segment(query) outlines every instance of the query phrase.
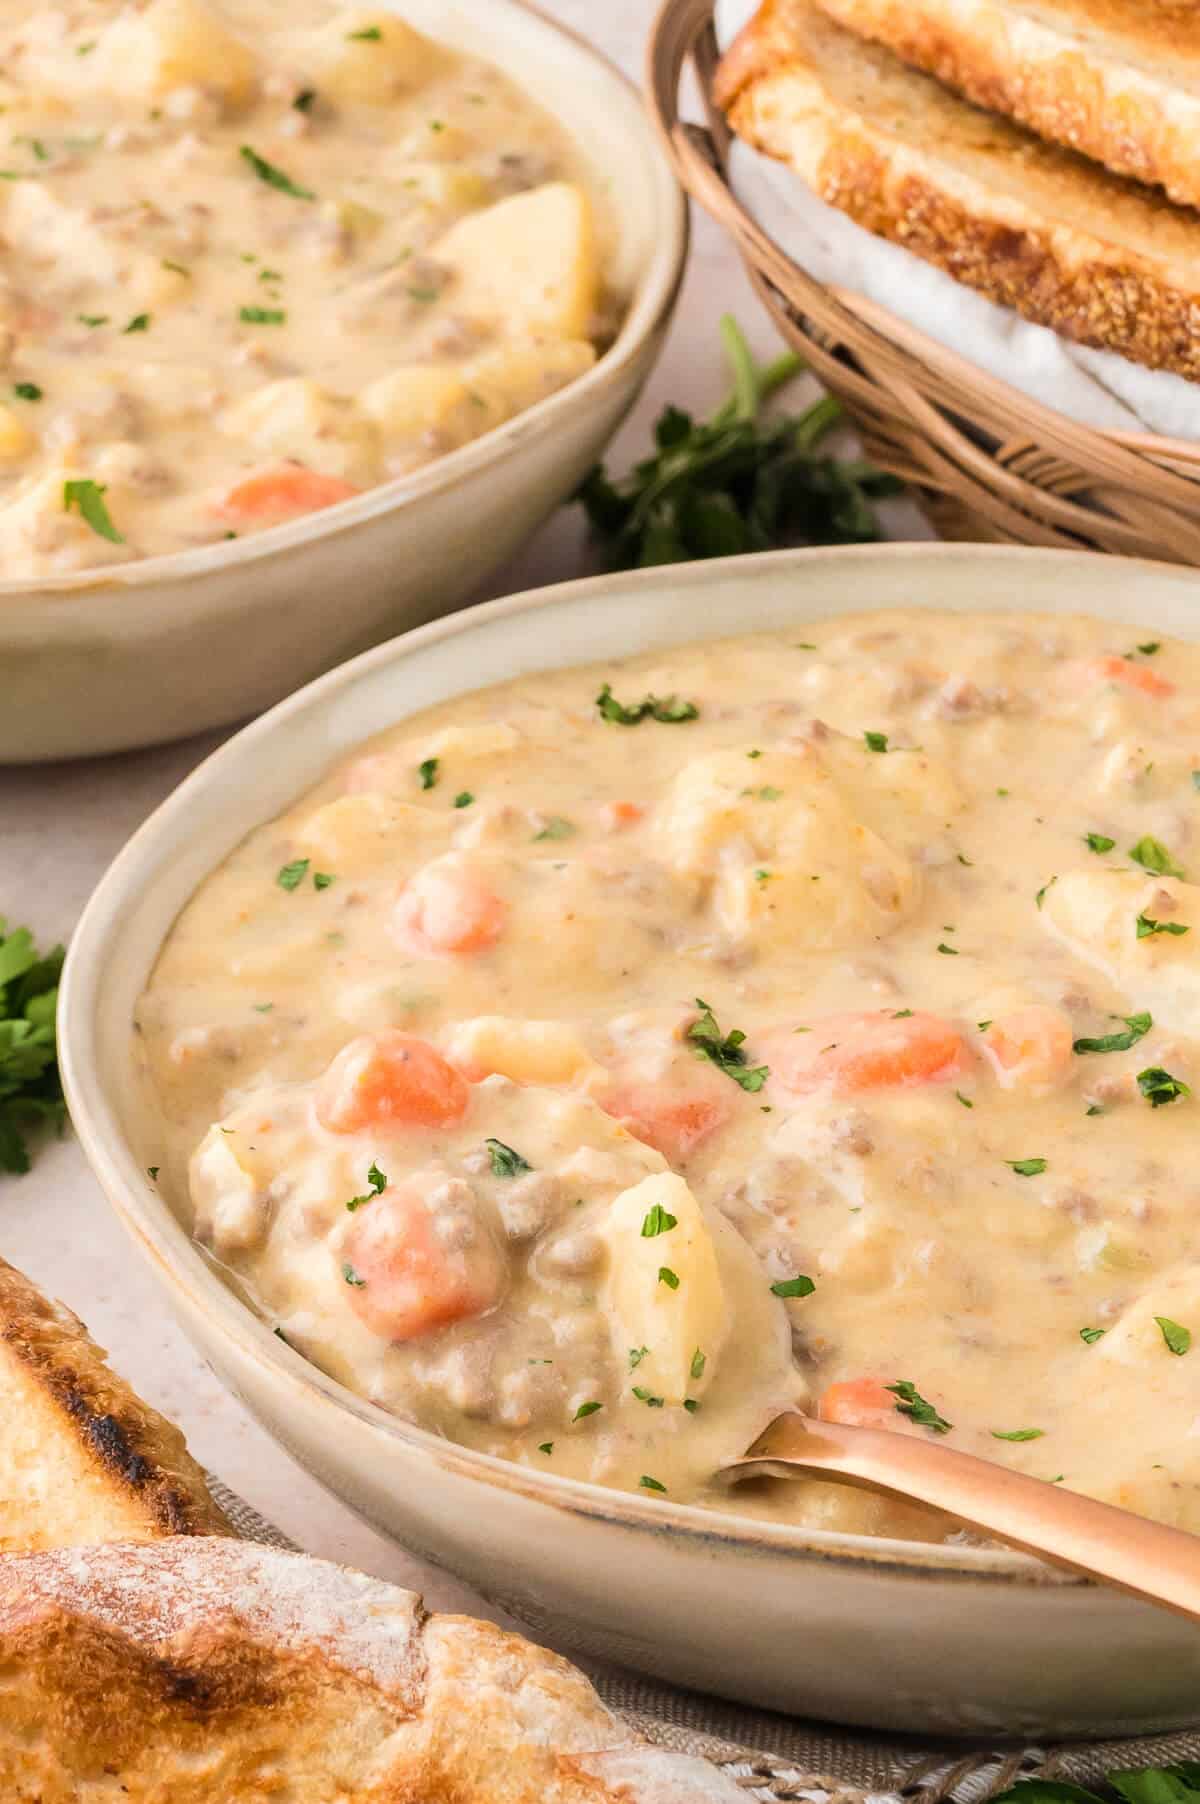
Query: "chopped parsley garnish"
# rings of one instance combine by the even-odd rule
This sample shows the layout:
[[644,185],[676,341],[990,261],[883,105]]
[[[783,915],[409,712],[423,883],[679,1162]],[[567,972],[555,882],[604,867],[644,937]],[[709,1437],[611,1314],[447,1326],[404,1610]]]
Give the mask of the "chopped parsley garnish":
[[14,393],[20,398],[32,402],[41,401],[44,392],[41,387],[31,382],[19,382],[14,385]]
[[576,831],[575,824],[562,816],[549,816],[543,829],[533,836],[533,842],[561,840],[572,836]]
[[940,942],[936,949],[938,953],[949,956],[959,956],[959,949],[952,947],[944,942]]
[[1137,1074],[1136,1082],[1142,1095],[1154,1109],[1191,1096],[1191,1087],[1185,1082],[1173,1076],[1161,1067],[1151,1067]]
[[263,158],[248,145],[242,145],[239,153],[261,181],[279,191],[300,199],[310,201],[317,198],[312,191],[298,185],[280,169]]
[[960,1090],[955,1090],[955,1096],[961,1105],[969,1109],[974,1108],[974,1102],[963,1094]]
[[151,314],[143,313],[134,316],[123,329],[123,335],[131,335],[147,331],[151,323]]
[[359,1276],[352,1264],[347,1261],[342,1264],[342,1275],[346,1284],[358,1288],[365,1287],[366,1280]]
[[538,1451],[548,1456],[552,1454],[554,1446],[554,1441],[549,1441],[538,1444]]
[[281,326],[286,323],[287,315],[286,310],[267,308],[255,305],[249,305],[240,307],[239,317],[243,324]]
[[531,1171],[532,1167],[522,1156],[513,1149],[497,1139],[489,1137],[484,1141],[488,1151],[491,1173],[497,1177],[514,1178],[520,1174]]
[[788,1279],[775,1281],[770,1287],[772,1295],[782,1298],[802,1298],[813,1294],[816,1287],[814,1282],[810,1277],[801,1274]]
[[65,953],[60,945],[44,956],[38,954],[29,928],[8,929],[0,916],[0,1172],[23,1174],[31,1164],[26,1131],[39,1124],[50,1124],[61,1132],[66,1116],[56,1058],[56,1010],[59,978]]
[[153,1181],[157,1181],[160,1169],[160,1167],[156,1165],[147,1168],[147,1174]]
[[888,749],[888,735],[881,732],[868,730],[863,735],[867,749],[876,753],[886,753]]
[[1078,1054],[1118,1052],[1128,1050],[1153,1027],[1153,1018],[1147,1010],[1128,1017],[1113,1017],[1125,1021],[1127,1030],[1095,1038],[1080,1038],[1073,1041],[1073,1051]]
[[1141,913],[1136,918],[1135,928],[1136,936],[1139,940],[1159,934],[1164,934],[1179,937],[1191,931],[1188,926],[1180,923],[1160,921]]
[[989,1431],[994,1439],[1010,1442],[1028,1442],[1044,1436],[1045,1431],[1039,1428],[1024,1428],[1011,1431]]
[[63,509],[68,513],[76,506],[85,523],[99,536],[115,544],[125,544],[123,536],[116,530],[103,499],[107,487],[89,479],[73,479],[63,482]]
[[953,1426],[942,1417],[932,1405],[920,1395],[912,1381],[902,1380],[885,1388],[897,1397],[896,1410],[907,1416],[915,1423],[938,1433],[948,1433]]
[[418,768],[418,773],[421,789],[427,791],[433,788],[438,780],[439,766],[440,760],[436,757],[431,757],[421,762]]
[[1025,1177],[1040,1175],[1047,1170],[1047,1162],[1045,1158],[1039,1157],[1004,1161],[1016,1174]]
[[663,1408],[665,1399],[652,1393],[644,1386],[633,1386],[632,1391],[633,1396],[651,1408]]
[[693,1354],[690,1366],[690,1376],[697,1380],[703,1376],[706,1365],[706,1356],[698,1347]]
[[1090,1327],[1085,1327],[1079,1330],[1079,1337],[1082,1342],[1089,1345],[1094,1344],[1105,1335],[1106,1330],[1102,1328]]
[[79,314],[77,318],[79,322],[92,329],[98,328],[109,323],[109,316],[102,316]]
[[1129,851],[1128,857],[1152,874],[1182,878],[1184,874],[1166,847],[1154,837],[1148,835],[1142,837]]
[[290,892],[296,890],[302,882],[311,864],[309,858],[301,858],[284,865],[276,874],[276,882],[279,887]]
[[468,807],[474,802],[475,798],[471,791],[462,791],[455,796],[453,805],[457,809],[462,809]]
[[383,33],[378,26],[371,26],[358,31],[347,33],[348,41],[357,41],[376,42],[381,41]]
[[609,684],[605,683],[596,699],[596,705],[601,715],[606,721],[625,726],[635,726],[648,718],[663,724],[679,724],[699,718],[699,709],[696,704],[681,700],[673,695],[661,699],[649,693],[634,705],[623,704],[615,698]]
[[630,1369],[634,1370],[649,1353],[648,1347],[642,1345],[642,1347],[629,1349],[628,1356]]
[[317,98],[316,90],[309,88],[298,93],[292,103],[294,109],[306,114],[310,112]]
[[266,284],[276,284],[283,281],[284,277],[282,272],[269,268],[264,268],[258,272],[258,282]]
[[268,1001],[268,1002],[253,1005],[254,1011],[263,1014],[269,1013],[273,1010],[274,1004]]
[[1092,852],[1098,854],[1105,854],[1113,849],[1116,843],[1114,838],[1095,832],[1088,832],[1084,837],[1085,842]]
[[1143,655],[1148,656],[1156,654],[1161,649],[1161,642],[1148,642],[1137,645],[1136,650]]
[[162,267],[167,270],[170,271],[190,280],[192,272],[185,266],[177,262],[170,259],[162,259]]
[[1155,1321],[1159,1328],[1167,1348],[1173,1355],[1181,1356],[1187,1353],[1191,1346],[1192,1340],[1191,1331],[1169,1318],[1155,1315]]
[[678,1290],[680,1285],[680,1280],[676,1273],[669,1267],[661,1266],[658,1272],[658,1282],[665,1284],[673,1291]]
[[653,1238],[672,1230],[677,1226],[677,1217],[665,1210],[661,1204],[655,1203],[644,1217],[640,1232],[642,1238]]
[[686,1411],[693,1414],[697,1412],[701,1407],[699,1401],[695,1399],[688,1398],[683,1401],[682,1407]]
[[1057,876],[1053,876],[1036,894],[1035,901],[1037,907],[1040,911],[1043,906],[1045,897],[1049,890],[1057,881]]
[[603,1406],[600,1401],[589,1401],[581,1404],[576,1411],[573,1420],[578,1421],[599,1412]]
[[422,304],[432,304],[440,298],[441,289],[434,287],[411,285],[405,291],[413,301]]
[[642,1475],[639,1480],[640,1487],[659,1493],[667,1494],[667,1487],[657,1479],[649,1475]]
[[776,801],[782,798],[783,791],[775,786],[767,785],[762,787],[756,792],[759,799],[770,801]]
[[605,541],[613,566],[635,568],[770,549],[800,536],[814,543],[870,541],[881,536],[871,500],[898,490],[899,484],[857,459],[843,462],[820,454],[821,442],[843,417],[839,403],[826,395],[798,416],[763,418],[764,403],[806,366],[789,352],[763,368],[757,364],[736,322],[727,315],[719,326],[734,376],[733,395],[708,420],[700,421],[673,405],[657,418],[653,451],[616,482],[600,466],[588,476],[578,494],[595,535]]
[[382,1173],[377,1164],[373,1162],[368,1171],[368,1182],[370,1187],[368,1192],[349,1199],[346,1204],[346,1209],[352,1213],[369,1203],[386,1189],[388,1182],[386,1175]]
[[749,1067],[743,1050],[746,1034],[737,1029],[723,1036],[711,1008],[703,999],[696,997],[696,1005],[702,1012],[701,1017],[689,1027],[687,1037],[696,1047],[698,1055],[708,1059],[747,1092],[756,1093],[762,1089],[769,1076],[769,1066]]

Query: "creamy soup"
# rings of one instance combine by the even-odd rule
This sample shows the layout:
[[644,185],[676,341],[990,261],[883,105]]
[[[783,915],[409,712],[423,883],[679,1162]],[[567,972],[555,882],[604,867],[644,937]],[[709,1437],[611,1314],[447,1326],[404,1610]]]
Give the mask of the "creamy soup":
[[[439,705],[368,744],[282,818],[256,831],[204,886],[176,924],[138,1011],[138,1042],[161,1126],[160,1185],[189,1216],[199,1241],[288,1342],[364,1397],[455,1440],[537,1469],[728,1509],[708,1476],[787,1405],[927,1436],[1168,1521],[1200,1528],[1200,1183],[1195,1162],[1200,1023],[1200,649],[1085,619],[887,612],[527,678]],[[935,1518],[830,1484],[773,1484],[737,1493],[736,1507],[783,1520],[933,1536],[948,1532]]]
[[42,577],[196,547],[257,531],[413,471],[482,434],[587,371],[614,325],[617,302],[601,288],[612,236],[605,202],[563,130],[493,67],[430,41],[390,11],[323,0],[65,0],[43,6],[0,0],[0,577]]

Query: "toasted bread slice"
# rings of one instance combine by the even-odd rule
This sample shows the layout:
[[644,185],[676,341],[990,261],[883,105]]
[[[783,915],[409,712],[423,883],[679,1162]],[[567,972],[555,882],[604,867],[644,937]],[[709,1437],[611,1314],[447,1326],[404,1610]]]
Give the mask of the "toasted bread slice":
[[276,1804],[284,1796],[315,1804],[737,1804],[746,1796],[731,1776],[703,1760],[647,1745],[608,1711],[583,1675],[561,1658],[482,1621],[427,1614],[415,1594],[321,1561],[233,1540],[208,1539],[86,1549],[0,1559],[0,1797],[72,1804],[84,1797],[142,1804]]
[[175,1535],[226,1534],[233,1532],[208,1492],[201,1469],[188,1453],[181,1433],[146,1405],[108,1368],[103,1354],[71,1311],[49,1302],[22,1273],[0,1260],[0,1553],[80,1545],[108,1540],[147,1541]]
[[1075,149],[1118,174],[1161,186],[1178,202],[1200,206],[1200,15],[1193,0],[818,0],[824,12],[857,34],[881,43],[978,104],[1013,118],[1048,140]]
[[1200,216],[964,101],[882,48],[864,41],[828,19],[812,0],[768,0],[726,54],[718,72],[716,95],[736,131],[756,148],[789,164],[820,197],[875,234],[898,243],[981,293],[1068,338],[1194,379],[1200,375]]

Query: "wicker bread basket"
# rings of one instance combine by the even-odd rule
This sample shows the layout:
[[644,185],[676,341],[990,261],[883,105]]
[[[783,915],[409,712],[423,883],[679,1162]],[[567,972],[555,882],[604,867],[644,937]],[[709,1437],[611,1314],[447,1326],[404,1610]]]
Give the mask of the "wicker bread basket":
[[[934,525],[945,537],[998,540],[1038,546],[1084,548],[1200,566],[1200,445],[1146,434],[1099,430],[1078,423],[991,376],[867,299],[814,280],[767,236],[736,198],[727,180],[729,129],[709,99],[718,55],[711,0],[665,0],[653,26],[648,53],[648,106],[671,160],[686,190],[732,235],[761,299],[783,335],[855,417],[870,457],[911,484]],[[689,61],[694,67],[708,111],[707,130],[680,119],[680,88]]]

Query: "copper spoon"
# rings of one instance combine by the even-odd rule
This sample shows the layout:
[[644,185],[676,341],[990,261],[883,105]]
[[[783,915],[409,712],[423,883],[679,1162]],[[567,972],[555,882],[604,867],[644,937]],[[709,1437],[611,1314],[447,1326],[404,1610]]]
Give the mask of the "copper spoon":
[[878,1428],[829,1423],[791,1411],[776,1418],[742,1458],[722,1467],[719,1477],[731,1484],[750,1477],[823,1477],[929,1505],[1020,1548],[1164,1606],[1181,1615],[1200,1621],[1200,1536],[1162,1525],[942,1444],[937,1440]]

